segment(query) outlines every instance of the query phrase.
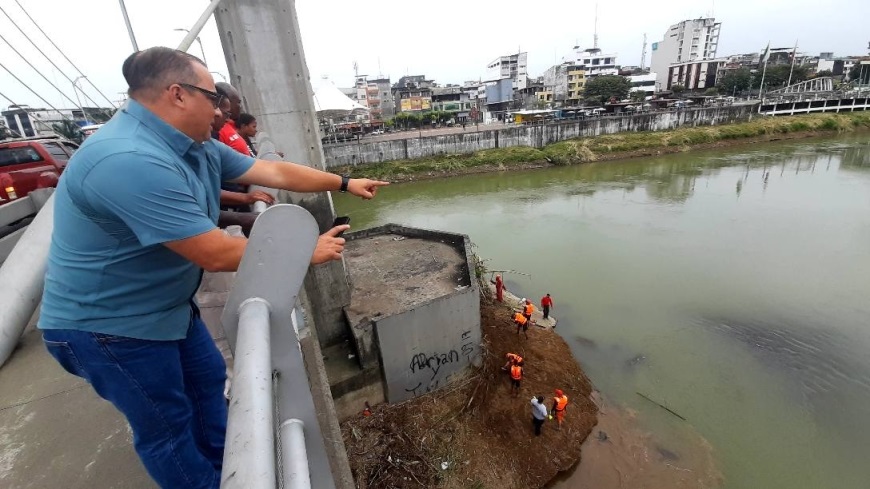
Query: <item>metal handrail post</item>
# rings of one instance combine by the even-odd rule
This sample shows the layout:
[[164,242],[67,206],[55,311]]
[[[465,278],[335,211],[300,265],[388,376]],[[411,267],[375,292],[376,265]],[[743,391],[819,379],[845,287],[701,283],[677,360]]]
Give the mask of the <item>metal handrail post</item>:
[[275,443],[273,417],[274,405],[272,387],[272,372],[270,346],[270,307],[268,302],[259,298],[249,298],[239,306],[239,328],[234,359],[233,380],[226,437],[225,459],[238,459],[244,462],[234,465],[232,479],[242,487],[253,489],[274,489],[276,484],[275,459]]
[[285,489],[310,489],[311,485],[304,431],[304,422],[294,417],[283,422],[280,427],[280,435],[282,450],[282,466]]

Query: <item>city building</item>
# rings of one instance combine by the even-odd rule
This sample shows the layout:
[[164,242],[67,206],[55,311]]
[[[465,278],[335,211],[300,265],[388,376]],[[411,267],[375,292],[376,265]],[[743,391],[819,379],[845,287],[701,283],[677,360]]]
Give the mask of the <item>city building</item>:
[[544,72],[543,81],[544,92],[548,93],[552,100],[558,105],[578,105],[583,96],[583,92],[585,87],[586,75],[585,65],[572,62],[567,62],[553,66]]
[[95,118],[101,121],[108,119],[114,111],[114,109],[92,107],[85,107],[81,109],[61,109],[57,110],[40,108],[34,108],[24,105],[13,105],[0,113],[7,127],[24,137],[56,135],[53,125],[61,124],[65,121],[72,121],[79,126],[92,125]]
[[396,111],[393,96],[391,84],[389,78],[382,78],[371,80],[365,75],[357,75],[354,87],[351,89],[341,89],[342,92],[361,105],[369,109],[369,114],[366,116],[369,121],[376,124],[393,117]]
[[653,96],[656,90],[657,77],[656,73],[646,73],[648,74],[632,75],[627,76],[632,86],[630,90],[632,92],[636,92],[640,91],[644,92],[646,96]]
[[[470,97],[470,93],[459,86],[452,86],[448,87],[440,87],[432,88],[432,110],[436,111],[453,112],[458,123],[467,120],[473,107],[476,105]],[[477,96],[477,91],[475,88],[474,92],[475,100]]]
[[617,63],[617,53],[603,53],[601,49],[597,48],[580,49],[579,45],[574,47],[571,54],[565,58],[565,61],[574,65],[582,66],[584,73],[584,78],[590,78],[603,75],[618,75],[619,71]]
[[512,80],[514,89],[522,89],[528,87],[527,53],[522,52],[511,55],[498,57],[487,65],[487,69],[486,80],[491,81],[506,79]]
[[485,98],[486,102],[486,106],[484,122],[487,122],[492,119],[503,120],[510,109],[514,99],[513,81],[509,78],[485,82],[486,94]]
[[655,42],[651,45],[652,54],[650,68],[651,72],[657,73],[657,83],[663,88],[670,84],[669,75],[671,65],[682,65],[716,58],[721,23],[716,22],[714,18],[699,18],[691,20],[685,20],[671,26],[665,33],[661,41]]
[[[657,87],[660,90],[671,90],[674,85],[680,85],[689,90],[701,90],[713,87],[715,86],[727,64],[727,59],[722,58],[697,61],[689,61],[681,63],[671,64],[668,68],[665,84]],[[656,81],[657,86],[660,82]]]
[[436,84],[431,80],[426,80],[425,75],[402,76],[392,88],[392,94],[395,105],[395,112],[417,112],[428,111],[432,109],[432,89]]
[[833,56],[825,60],[820,57],[816,66],[816,73],[823,71],[830,71],[832,76],[848,76],[849,72],[856,64],[861,62],[861,57],[833,57]]

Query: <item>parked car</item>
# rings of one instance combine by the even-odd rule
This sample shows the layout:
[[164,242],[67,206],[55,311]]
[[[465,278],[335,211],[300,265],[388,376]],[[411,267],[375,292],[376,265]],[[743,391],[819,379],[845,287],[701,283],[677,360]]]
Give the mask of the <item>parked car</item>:
[[93,124],[95,125],[90,125],[84,126],[80,129],[82,133],[84,138],[86,138],[90,136],[95,133],[98,129],[102,127],[104,124]]
[[0,142],[0,205],[24,197],[33,190],[39,188],[55,187],[60,176],[78,145],[65,139],[41,137],[37,138],[9,140]]

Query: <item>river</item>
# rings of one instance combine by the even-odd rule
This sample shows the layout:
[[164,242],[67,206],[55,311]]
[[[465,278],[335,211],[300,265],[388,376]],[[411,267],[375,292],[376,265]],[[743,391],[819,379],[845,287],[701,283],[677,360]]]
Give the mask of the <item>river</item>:
[[[859,489],[870,483],[870,210],[870,138],[865,134],[793,142],[771,143],[598,164],[467,176],[394,185],[383,190],[369,203],[340,194],[334,202],[339,213],[351,215],[354,230],[391,222],[468,234],[489,269],[522,271],[506,275],[509,289],[536,300],[551,292],[561,333],[598,390],[611,402],[634,414],[637,427],[656,438],[662,458],[676,465],[698,447],[681,434],[690,429],[709,447],[722,478],[720,487],[738,489]],[[685,421],[658,406],[666,406]]]

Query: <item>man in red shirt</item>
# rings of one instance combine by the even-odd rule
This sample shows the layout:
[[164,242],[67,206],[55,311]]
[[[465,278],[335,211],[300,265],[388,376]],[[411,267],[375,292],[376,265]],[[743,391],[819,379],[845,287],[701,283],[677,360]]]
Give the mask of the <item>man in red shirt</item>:
[[229,117],[219,132],[219,141],[239,152],[246,155],[251,156],[251,152],[246,143],[237,130],[235,121],[237,121],[241,113],[241,101],[240,96],[235,88],[225,82],[219,82],[215,84],[217,93],[221,94],[230,101],[230,108]]
[[548,320],[549,316],[550,309],[553,305],[553,301],[549,293],[547,293],[546,296],[541,299],[541,305],[543,312],[543,318]]

